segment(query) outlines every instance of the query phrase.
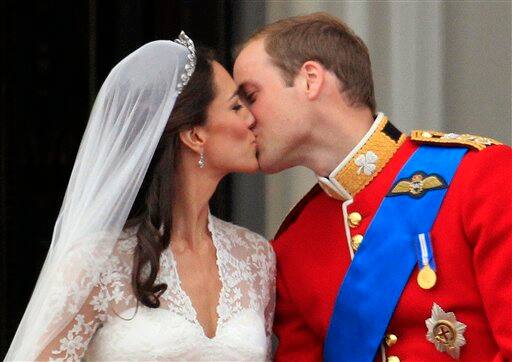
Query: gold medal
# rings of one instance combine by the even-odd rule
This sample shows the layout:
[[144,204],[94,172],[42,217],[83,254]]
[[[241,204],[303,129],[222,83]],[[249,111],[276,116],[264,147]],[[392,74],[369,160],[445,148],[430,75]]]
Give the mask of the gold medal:
[[436,283],[437,277],[435,271],[431,269],[429,265],[425,265],[419,272],[417,278],[417,282],[419,286],[423,289],[427,290],[432,288]]

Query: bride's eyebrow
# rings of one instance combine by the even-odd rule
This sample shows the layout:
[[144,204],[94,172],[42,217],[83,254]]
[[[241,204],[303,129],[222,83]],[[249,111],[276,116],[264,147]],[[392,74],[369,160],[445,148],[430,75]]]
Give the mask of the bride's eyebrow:
[[230,101],[237,96],[241,95],[238,93],[241,91],[240,87],[238,87],[229,98],[228,101],[228,102]]

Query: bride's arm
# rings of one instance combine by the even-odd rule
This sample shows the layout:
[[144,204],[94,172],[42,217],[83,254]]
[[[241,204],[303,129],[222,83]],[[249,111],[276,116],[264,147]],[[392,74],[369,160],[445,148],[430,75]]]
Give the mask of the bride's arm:
[[267,304],[265,308],[265,324],[267,340],[267,360],[271,362],[273,355],[273,344],[272,344],[274,312],[275,311],[276,293],[276,264],[275,255],[273,250],[269,242],[268,255],[269,266],[268,287],[268,296],[269,296]]
[[107,290],[103,290],[99,286],[94,288],[82,307],[76,314],[71,322],[51,341],[47,344],[37,358],[37,361],[50,361],[54,360],[65,361],[77,361],[83,357],[87,349],[88,345],[99,325],[105,320],[108,301],[105,294]]

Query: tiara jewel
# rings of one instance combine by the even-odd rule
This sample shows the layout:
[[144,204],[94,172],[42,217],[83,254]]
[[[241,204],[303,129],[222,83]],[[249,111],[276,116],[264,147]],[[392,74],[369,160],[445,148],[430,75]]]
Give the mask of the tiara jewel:
[[178,94],[180,94],[190,79],[195,69],[196,61],[195,47],[193,41],[185,34],[182,30],[175,42],[187,48],[189,52],[187,56],[187,63],[185,66],[185,72],[181,76],[178,82],[177,87]]

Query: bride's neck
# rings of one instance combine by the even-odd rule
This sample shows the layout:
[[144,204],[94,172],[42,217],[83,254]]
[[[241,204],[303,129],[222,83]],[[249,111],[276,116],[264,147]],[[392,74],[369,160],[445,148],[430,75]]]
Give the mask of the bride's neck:
[[178,166],[174,176],[174,187],[172,207],[172,219],[171,240],[173,249],[177,251],[191,250],[192,251],[202,251],[206,245],[208,233],[208,223],[209,201],[218,185],[220,181],[221,177],[212,173],[208,168],[200,169],[196,162],[185,160]]

